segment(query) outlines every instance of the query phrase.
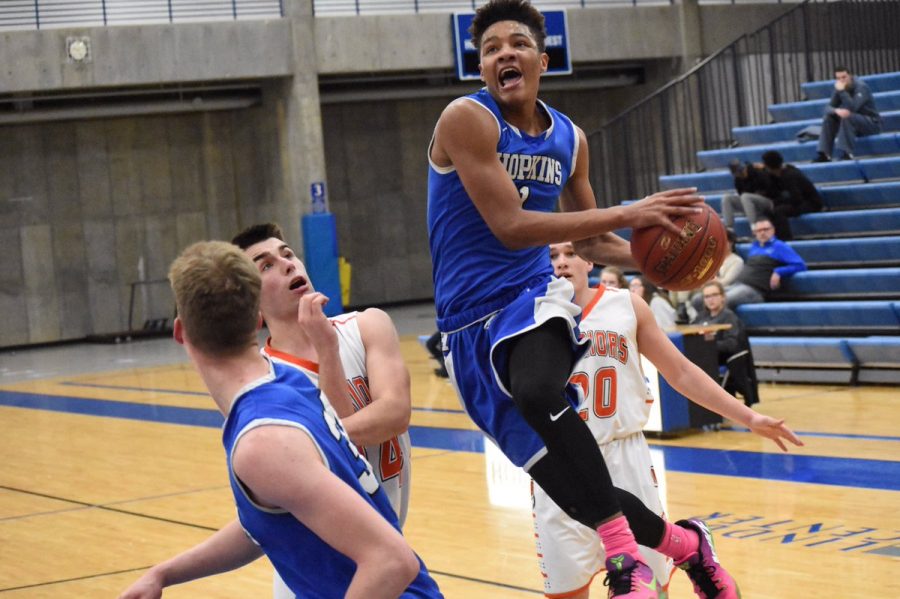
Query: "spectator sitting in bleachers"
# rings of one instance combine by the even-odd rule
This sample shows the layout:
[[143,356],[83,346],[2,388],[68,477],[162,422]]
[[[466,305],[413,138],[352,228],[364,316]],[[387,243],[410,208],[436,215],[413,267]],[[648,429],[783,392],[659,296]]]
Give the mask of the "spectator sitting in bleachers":
[[691,323],[700,325],[723,324],[731,325],[729,329],[706,333],[705,338],[710,341],[714,339],[716,343],[719,365],[727,368],[722,384],[726,391],[734,395],[739,392],[746,405],[750,406],[758,402],[758,384],[750,344],[742,322],[732,310],[727,307],[724,286],[718,281],[713,281],[703,286],[702,291],[703,307]]
[[662,330],[667,332],[676,330],[676,313],[675,309],[667,298],[662,294],[660,289],[658,288],[643,275],[639,275],[632,278],[629,283],[629,287],[630,291],[642,297],[649,306],[654,315],[656,322]]
[[624,289],[628,289],[628,282],[623,273],[622,270],[614,266],[606,266],[601,270],[600,277],[600,283],[606,287],[611,288]]
[[788,218],[799,216],[803,214],[822,211],[823,201],[814,184],[797,168],[793,165],[784,163],[783,157],[779,152],[772,150],[761,154],[766,171],[773,177],[778,193],[773,199],[773,217],[777,237],[785,242],[793,239]]
[[776,237],[774,227],[769,217],[759,217],[752,226],[752,231],[755,238],[750,247],[743,268],[734,283],[726,287],[726,295],[727,305],[734,309],[743,304],[764,302],[771,292],[780,288],[782,280],[807,269],[806,264],[793,248]]
[[835,89],[825,110],[816,155],[813,162],[827,162],[831,160],[836,136],[837,140],[836,147],[842,153],[834,159],[849,160],[854,159],[853,152],[856,137],[876,134],[881,131],[881,118],[875,106],[873,95],[867,84],[853,76],[846,66],[837,66],[835,70]]
[[735,212],[743,212],[751,223],[763,214],[772,212],[773,207],[773,200],[778,194],[778,189],[772,176],[760,165],[745,163],[735,160],[728,165],[734,178],[736,193],[728,193],[723,196],[722,203],[722,211],[723,221],[727,228],[733,228],[735,223]]
[[[744,260],[736,251],[737,238],[733,230],[729,228],[726,232],[728,244],[728,254],[723,262],[716,275],[716,280],[723,286],[727,286],[735,282],[744,266]],[[693,321],[699,312],[703,303],[701,289],[688,292],[676,292],[672,294],[679,311],[683,305],[687,312],[688,320]]]

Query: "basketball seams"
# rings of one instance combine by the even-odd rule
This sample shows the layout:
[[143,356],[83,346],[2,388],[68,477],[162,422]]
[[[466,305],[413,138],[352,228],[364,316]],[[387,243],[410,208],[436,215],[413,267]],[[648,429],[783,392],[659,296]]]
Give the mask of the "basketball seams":
[[[640,266],[640,271],[645,274],[647,265],[653,255],[653,251],[657,248],[660,240],[666,234],[666,230],[660,227],[661,231],[651,243],[644,246],[651,248],[646,253]],[[644,235],[646,235],[650,228],[646,228],[644,229],[638,229],[633,231],[632,238],[633,240],[635,236],[641,236],[639,231],[645,231]]]
[[[633,231],[631,242],[632,254],[642,273],[660,287],[677,291],[699,288],[702,284],[715,276],[725,259],[727,248],[727,235],[722,221],[709,205],[704,204],[705,219],[699,213],[671,218],[672,222],[694,232],[688,239],[671,236],[662,226],[653,226]],[[674,244],[683,244],[680,248],[672,248]],[[673,237],[667,242],[666,235]],[[673,290],[672,284],[678,284]]]
[[661,286],[666,287],[666,285],[682,277],[687,265],[691,265],[690,271],[694,269],[694,258],[698,251],[702,252],[706,244],[706,239],[710,236],[709,225],[711,217],[711,210],[708,205],[704,204],[706,208],[705,212],[706,220],[699,233],[699,240],[693,239],[694,246],[689,255],[683,260],[680,268],[667,279],[663,282]]

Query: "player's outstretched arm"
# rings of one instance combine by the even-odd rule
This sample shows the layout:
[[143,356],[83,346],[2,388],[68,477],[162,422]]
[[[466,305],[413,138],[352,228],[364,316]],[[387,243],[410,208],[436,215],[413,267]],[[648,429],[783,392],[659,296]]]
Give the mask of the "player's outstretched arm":
[[784,451],[788,451],[784,440],[801,447],[802,442],[784,422],[758,413],[745,405],[729,394],[702,370],[685,357],[658,326],[648,305],[643,299],[632,294],[632,301],[637,317],[637,342],[640,350],[657,368],[671,386],[694,402],[733,421],[740,423],[748,427],[755,433],[772,440]]
[[262,426],[251,430],[242,437],[233,453],[233,466],[236,474],[262,505],[288,510],[302,523],[329,545],[355,562],[357,568],[346,595],[347,599],[377,599],[398,597],[416,577],[420,566],[415,554],[398,531],[355,491],[332,473],[323,463],[317,448],[307,433],[298,428],[283,426]]
[[360,313],[357,318],[360,333],[366,352],[366,365],[369,390],[372,402],[350,416],[341,420],[351,440],[360,445],[366,445],[382,443],[408,430],[411,411],[410,376],[402,356],[397,331],[389,315],[380,309],[370,308]]
[[262,550],[249,539],[236,519],[198,545],[158,565],[154,566],[120,595],[118,599],[157,599],[162,596],[163,588],[232,570],[248,564],[262,555]]

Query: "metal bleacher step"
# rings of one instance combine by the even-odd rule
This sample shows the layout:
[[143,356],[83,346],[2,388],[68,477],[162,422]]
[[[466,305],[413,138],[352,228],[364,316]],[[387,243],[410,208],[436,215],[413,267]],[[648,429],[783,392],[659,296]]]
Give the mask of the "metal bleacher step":
[[839,300],[829,301],[769,302],[758,304],[745,304],[737,307],[736,311],[751,335],[785,335],[828,336],[896,335],[900,328],[900,303],[896,300]]
[[782,281],[782,288],[772,294],[770,300],[777,301],[794,299],[807,301],[825,299],[881,299],[900,300],[900,267],[859,267],[853,268],[824,269],[800,272]]
[[[803,258],[809,268],[867,267],[900,266],[900,235],[895,236],[877,236],[862,238],[829,238],[814,240],[795,240],[790,242],[791,247]],[[746,256],[750,243],[742,243],[736,247],[739,254]],[[863,289],[867,288],[868,282],[862,281],[864,285]]]
[[[892,156],[877,158],[866,158],[836,162],[801,164],[796,165],[813,183],[818,184],[846,182],[866,182],[885,179],[900,179],[900,156]],[[718,191],[734,188],[733,178],[729,170],[719,170],[710,172],[664,175],[659,177],[660,185],[666,189],[686,187],[695,187],[702,191]]]
[[[717,150],[703,151],[696,152],[702,166],[708,169],[726,168],[733,159],[745,162],[760,162],[763,153],[770,150],[778,151],[788,163],[810,161],[816,156],[817,148],[817,141],[809,141],[801,143],[793,141]],[[870,157],[879,155],[900,154],[900,132],[888,132],[857,139],[854,152],[857,158]]]
[[[900,90],[900,72],[891,72],[871,75],[863,75],[858,77],[861,81],[865,82],[872,92],[875,93],[896,90]],[[834,89],[834,80],[819,81],[809,82],[801,84],[801,89],[804,95],[808,100],[823,99],[829,99]]]
[[749,339],[755,362],[757,376],[760,381],[827,383],[900,383],[900,336],[830,337],[780,336],[762,337],[753,336]]
[[[762,125],[736,127],[732,129],[732,134],[736,142],[742,146],[787,142],[797,142],[796,135],[802,130],[807,127],[821,124],[823,118],[819,115],[808,119]],[[882,120],[882,132],[900,132],[900,110],[894,111],[880,111]]]
[[[900,234],[900,207],[879,209],[823,212],[806,214],[790,219],[792,233],[796,239],[828,237],[832,238],[853,236],[858,237],[891,235]],[[744,216],[735,219],[734,232],[740,238],[751,237],[750,224]]]
[[[876,208],[900,207],[900,181],[887,182],[861,183],[846,185],[822,186],[818,189],[826,210],[850,210]],[[721,215],[723,193],[704,193],[706,203]]]
[[[769,113],[776,122],[786,122],[821,117],[828,102],[828,98],[778,104],[769,105]],[[900,110],[900,90],[872,93],[878,111],[893,111]]]

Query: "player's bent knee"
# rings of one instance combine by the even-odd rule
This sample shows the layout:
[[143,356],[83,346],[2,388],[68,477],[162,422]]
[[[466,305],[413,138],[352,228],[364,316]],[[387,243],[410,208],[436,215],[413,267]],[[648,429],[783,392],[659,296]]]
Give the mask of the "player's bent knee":
[[514,385],[512,389],[513,400],[522,415],[529,424],[536,428],[535,424],[544,424],[548,419],[548,414],[556,413],[568,405],[563,395],[561,387],[545,381],[536,381],[532,383],[521,385]]

